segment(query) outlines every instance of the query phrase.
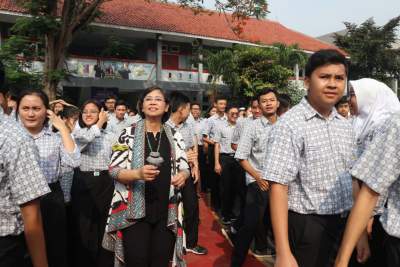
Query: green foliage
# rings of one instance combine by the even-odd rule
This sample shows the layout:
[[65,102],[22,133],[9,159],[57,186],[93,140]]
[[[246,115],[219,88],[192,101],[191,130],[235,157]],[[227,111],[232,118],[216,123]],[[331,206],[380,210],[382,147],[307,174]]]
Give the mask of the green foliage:
[[[274,47],[260,47],[236,46],[232,49],[227,49],[215,52],[208,51],[205,55],[205,67],[213,77],[213,81],[222,76],[223,81],[231,88],[234,98],[240,97],[248,98],[257,95],[258,92],[266,88],[275,88],[279,92],[288,94],[297,101],[304,95],[303,91],[292,84],[288,84],[289,78],[294,76],[292,69],[294,64],[302,65],[305,57],[301,52],[287,48],[282,45],[280,50]],[[299,57],[291,56],[288,50],[301,56]],[[285,57],[290,59],[290,61],[285,61],[281,59]],[[280,51],[284,51],[286,55],[282,56]]]
[[382,26],[377,26],[372,18],[359,25],[348,22],[344,23],[348,32],[343,36],[336,34],[335,39],[335,44],[339,47],[348,52],[351,58],[349,75],[351,79],[357,79],[365,77],[373,78],[387,82],[391,77],[400,78],[400,50],[393,50],[392,46],[396,40],[396,31],[400,25],[400,15]]
[[110,38],[109,36],[107,47],[102,51],[101,55],[104,57],[108,57],[127,58],[133,58],[135,54],[135,48],[134,44],[129,43],[125,42],[117,37],[115,36],[111,36]]

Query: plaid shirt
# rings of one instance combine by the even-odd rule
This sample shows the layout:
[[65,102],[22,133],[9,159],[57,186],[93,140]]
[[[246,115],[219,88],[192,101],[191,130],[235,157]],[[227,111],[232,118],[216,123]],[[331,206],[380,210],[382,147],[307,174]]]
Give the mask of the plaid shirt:
[[194,130],[194,132],[196,136],[198,145],[203,145],[202,136],[202,132],[205,126],[207,120],[203,118],[200,118],[196,120],[194,118],[193,121],[191,123]]
[[215,134],[214,138],[215,142],[219,143],[220,145],[220,153],[230,154],[234,154],[235,152],[231,147],[232,138],[233,134],[236,124],[232,125],[227,122],[225,124],[220,127],[217,128]]
[[[265,155],[267,151],[267,147],[266,145],[270,137],[270,133],[274,125],[269,122],[265,117],[262,117],[251,121],[246,124],[244,129],[243,134],[240,139],[236,153],[234,158],[241,160],[248,160],[251,165],[257,172],[262,173]],[[246,172],[246,183],[249,184],[255,182],[255,178]]]
[[[357,158],[359,158],[374,139],[376,135],[381,134],[381,133],[385,128],[384,124],[386,123],[385,121],[385,123],[378,125],[375,126],[373,130],[369,133],[368,133],[364,139],[365,140],[357,140]],[[380,195],[375,208],[374,211],[374,215],[380,215],[382,214],[384,210],[384,206],[387,200],[387,192],[385,192]]]
[[37,149],[33,141],[27,134],[23,128],[14,121],[8,118],[4,115],[0,115],[0,236],[17,235],[23,232],[24,228],[20,207],[21,205],[38,198],[50,192],[47,182],[41,170],[38,162],[39,158]]
[[185,121],[178,126],[170,119],[166,122],[166,126],[167,125],[176,131],[180,131],[179,132],[182,136],[184,141],[186,150],[192,148],[194,145],[194,140],[195,134],[191,124]]
[[204,128],[203,129],[202,134],[213,140],[215,133],[217,127],[223,123],[227,121],[227,117],[225,113],[224,116],[221,117],[217,114],[216,114],[208,118]]
[[247,124],[254,120],[254,118],[252,117],[248,118],[244,118],[239,120],[238,118],[236,125],[236,126],[233,133],[232,138],[232,144],[234,144],[238,145],[240,140],[240,138],[243,133],[243,131]]
[[400,157],[399,153],[400,149],[400,115],[396,114],[389,118],[387,122],[383,125],[370,144],[368,144],[364,152],[354,165],[351,171],[352,175],[367,184],[371,189],[380,194],[384,194],[388,192],[387,208],[385,208],[380,219],[383,227],[388,234],[395,237],[400,238],[400,176]]
[[349,210],[352,206],[352,179],[349,171],[355,158],[356,148],[355,136],[350,124],[346,119],[341,117],[334,108],[327,119],[320,115],[304,98],[300,103],[285,114],[275,126],[268,144],[269,148],[265,159],[264,176],[267,180],[288,186],[288,200],[289,210],[304,214],[317,214],[324,215],[339,214]]
[[113,133],[106,130],[100,129],[95,124],[89,128],[76,128],[73,133],[74,138],[81,152],[81,156],[80,171],[99,171],[108,170],[108,167],[111,156],[111,148],[115,137]]
[[62,141],[61,136],[57,133],[52,132],[49,127],[45,127],[37,136],[32,136],[37,147],[39,151],[40,161],[39,159],[39,164],[44,175],[49,185],[50,184],[59,181],[62,175],[61,166],[69,167],[74,168],[79,166],[80,162],[80,154],[79,149],[75,147],[74,151],[70,153],[65,150]]

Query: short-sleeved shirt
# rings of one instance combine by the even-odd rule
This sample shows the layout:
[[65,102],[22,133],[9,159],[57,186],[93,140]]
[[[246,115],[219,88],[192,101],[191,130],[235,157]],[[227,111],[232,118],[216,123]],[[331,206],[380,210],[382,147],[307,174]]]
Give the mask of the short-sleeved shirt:
[[24,228],[20,207],[22,205],[40,197],[50,192],[47,182],[39,166],[39,156],[38,151],[33,140],[19,124],[3,115],[0,115],[0,236],[17,235],[23,232]]
[[236,124],[231,124],[228,122],[226,122],[225,125],[222,125],[216,129],[214,140],[215,142],[219,143],[220,147],[220,153],[229,154],[233,154],[236,152],[231,148],[232,138],[232,137]]
[[[357,157],[358,159],[373,140],[374,140],[375,136],[385,129],[384,125],[385,125],[386,121],[382,123],[377,125],[367,134],[363,140],[357,140]],[[387,193],[388,192],[380,194],[380,195],[375,208],[374,211],[374,215],[380,215],[382,214],[384,210],[384,206],[387,200]]]
[[254,120],[254,118],[252,117],[246,117],[248,118],[243,118],[237,121],[236,126],[233,133],[232,140],[232,144],[236,144],[236,146],[239,142],[240,138],[243,133],[244,128],[245,128],[248,123]]
[[[270,133],[274,125],[270,122],[264,117],[262,117],[251,121],[246,124],[242,135],[239,142],[238,147],[236,151],[235,158],[241,160],[248,160],[251,165],[257,172],[262,173],[265,155],[268,148],[267,143],[270,136]],[[246,183],[249,184],[255,182],[255,178],[248,173],[246,173]]]
[[73,132],[73,136],[81,152],[80,171],[99,171],[108,170],[108,167],[111,156],[112,150],[112,146],[115,140],[114,134],[106,130],[99,129],[97,125],[94,125],[89,128],[76,128]]
[[191,124],[187,123],[186,121],[182,123],[179,125],[175,125],[175,123],[170,119],[165,123],[169,126],[176,131],[179,131],[182,136],[185,143],[186,150],[187,149],[189,149],[193,147],[194,145],[194,139],[195,135],[193,130]]
[[191,123],[193,128],[196,136],[198,145],[203,145],[202,134],[203,128],[205,127],[206,119],[202,118],[198,118],[197,121],[195,118]]
[[349,210],[352,206],[352,179],[349,171],[356,157],[356,145],[354,132],[349,122],[337,113],[334,108],[328,118],[324,118],[310,105],[305,97],[301,102],[285,114],[275,126],[268,143],[269,148],[265,159],[264,176],[267,180],[288,186],[288,204],[289,210],[303,214],[312,214],[327,215],[340,214]]
[[37,136],[33,136],[34,141],[38,149],[40,158],[39,161],[39,165],[49,184],[57,182],[61,178],[62,174],[61,166],[69,167],[74,168],[78,167],[80,163],[80,151],[76,146],[74,152],[67,152],[64,148],[60,135],[51,131],[48,127],[45,127]]
[[400,171],[400,115],[396,114],[389,119],[375,136],[371,143],[367,145],[366,149],[361,156],[356,162],[351,170],[351,174],[362,181],[374,191],[380,194],[384,194],[388,192],[387,206],[384,210],[380,220],[384,229],[389,235],[400,238],[400,177],[399,179]]
[[219,127],[219,125],[223,124],[227,121],[227,117],[225,113],[224,116],[220,116],[217,114],[214,115],[207,119],[207,123],[206,123],[204,128],[202,134],[213,140],[215,133],[217,127]]

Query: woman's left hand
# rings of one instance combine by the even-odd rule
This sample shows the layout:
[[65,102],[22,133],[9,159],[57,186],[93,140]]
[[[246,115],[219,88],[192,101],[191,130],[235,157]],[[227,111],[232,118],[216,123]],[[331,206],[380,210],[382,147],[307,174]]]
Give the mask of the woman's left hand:
[[171,183],[173,185],[179,188],[184,186],[187,178],[189,178],[188,177],[187,173],[184,172],[180,172],[172,178]]

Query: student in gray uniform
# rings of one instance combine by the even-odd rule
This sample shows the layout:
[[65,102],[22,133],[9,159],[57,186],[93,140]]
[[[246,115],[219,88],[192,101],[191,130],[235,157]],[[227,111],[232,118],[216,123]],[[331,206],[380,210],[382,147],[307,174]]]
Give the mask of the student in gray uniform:
[[[347,77],[347,63],[345,57],[336,50],[321,50],[311,56],[306,66],[306,73],[305,84],[308,89],[306,97],[297,105],[282,116],[272,131],[265,160],[263,177],[270,183],[270,208],[276,248],[276,267],[300,266],[315,267],[325,267],[332,266],[338,245],[340,241],[348,212],[352,206],[353,184],[356,190],[358,186],[349,173],[355,154],[355,136],[349,121],[338,114],[334,106],[342,96],[345,89]],[[359,246],[367,246],[365,237]]]
[[4,79],[4,71],[3,66],[0,61],[0,186],[0,266],[5,267],[9,267],[24,266],[24,257],[27,249],[33,265],[33,267],[48,267],[45,242],[40,209],[40,198],[50,192],[47,182],[40,168],[38,151],[33,141],[22,127],[3,113],[3,108],[7,107],[5,99],[8,92],[7,88],[3,87]]
[[[244,222],[235,239],[235,245],[232,256],[231,267],[239,267],[243,265],[252,240],[255,238],[255,245],[254,254],[257,256],[271,256],[273,253],[273,244],[267,239],[268,235],[264,221],[264,216],[269,219],[268,212],[266,216],[264,211],[268,211],[268,195],[269,185],[262,175],[264,159],[266,153],[268,149],[266,145],[270,137],[270,133],[278,118],[276,112],[279,106],[278,95],[274,89],[265,89],[259,93],[258,98],[259,106],[263,115],[259,118],[247,124],[238,146],[235,157],[246,172],[246,182],[247,186],[246,201],[244,211]],[[269,225],[271,223],[267,220]]]
[[200,177],[197,156],[197,141],[191,124],[187,123],[186,121],[190,113],[190,101],[187,96],[179,92],[172,92],[170,96],[170,106],[171,114],[169,120],[165,123],[173,129],[180,132],[184,140],[186,153],[191,171],[191,176],[187,180],[182,192],[184,211],[184,228],[186,235],[186,251],[199,255],[203,255],[207,254],[207,249],[199,245],[198,244],[199,211],[198,199],[195,185]]
[[351,175],[363,182],[362,186],[349,217],[346,228],[336,260],[335,267],[347,267],[350,257],[355,246],[360,237],[365,230],[378,201],[379,196],[388,192],[388,198],[386,206],[380,219],[384,232],[384,243],[383,247],[385,254],[387,266],[400,266],[400,169],[400,160],[399,156],[400,146],[400,115],[397,113],[388,119],[374,139],[366,148],[364,152],[354,165],[351,171]]
[[231,224],[231,220],[236,219],[233,210],[234,202],[236,195],[238,185],[242,177],[243,171],[239,164],[234,158],[235,152],[231,147],[232,138],[239,112],[237,107],[232,106],[227,109],[227,123],[217,128],[214,138],[215,142],[215,172],[221,176],[221,205],[222,223],[226,225]]

